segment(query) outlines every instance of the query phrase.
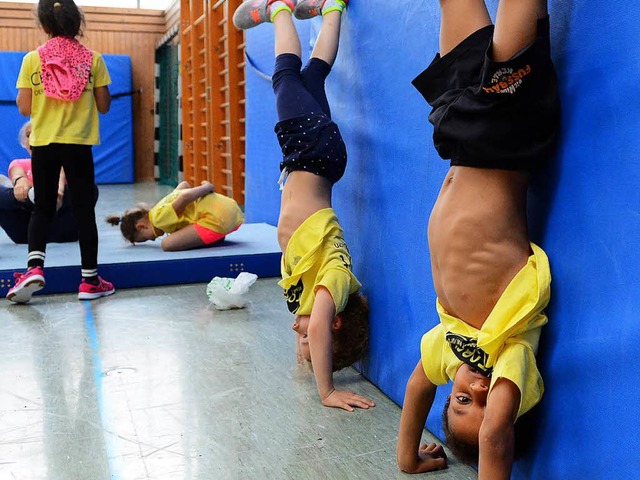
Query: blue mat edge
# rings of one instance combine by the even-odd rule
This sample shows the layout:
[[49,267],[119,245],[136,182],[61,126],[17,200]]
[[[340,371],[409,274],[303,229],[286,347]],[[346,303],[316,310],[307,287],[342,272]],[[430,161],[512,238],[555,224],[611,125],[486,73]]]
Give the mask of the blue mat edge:
[[[265,253],[252,255],[238,255],[169,260],[163,261],[103,264],[99,264],[99,275],[114,283],[116,289],[208,282],[215,276],[235,278],[240,272],[244,271],[256,274],[260,278],[280,276],[280,253]],[[75,265],[45,268],[47,286],[37,294],[48,294],[77,292],[80,281],[80,266]],[[0,270],[0,294],[3,298],[13,284],[13,270]]]

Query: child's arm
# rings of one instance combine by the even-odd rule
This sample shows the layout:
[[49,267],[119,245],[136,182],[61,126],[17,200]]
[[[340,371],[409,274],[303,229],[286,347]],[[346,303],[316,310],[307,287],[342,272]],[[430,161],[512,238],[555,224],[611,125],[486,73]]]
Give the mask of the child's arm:
[[366,409],[375,405],[372,401],[351,391],[336,390],[333,381],[333,374],[332,327],[336,312],[335,306],[332,296],[326,288],[321,286],[317,289],[309,322],[308,331],[309,347],[312,365],[319,393],[324,406],[341,408],[352,412],[354,407]]
[[28,195],[28,191],[32,186],[28,178],[26,171],[22,167],[18,166],[13,166],[9,171],[9,177],[14,185],[13,193],[16,200],[22,202],[26,202]]
[[192,188],[188,181],[181,181],[176,188],[176,190],[182,190]]
[[31,88],[19,88],[16,100],[20,115],[27,116],[31,115],[32,101],[32,92]]
[[214,188],[212,184],[204,180],[200,186],[191,188],[185,188],[176,199],[171,204],[177,216],[179,216],[183,213],[186,206],[201,197],[214,192]]
[[110,110],[110,107],[112,98],[109,91],[108,86],[104,86],[100,87],[96,87],[94,90],[94,97],[97,108],[100,113],[105,114]]
[[518,411],[520,400],[520,392],[517,386],[509,380],[500,377],[496,382],[491,391],[487,404],[484,417],[479,434],[479,462],[478,466],[479,480],[506,480],[510,478],[513,460],[515,439],[513,425]]
[[446,455],[442,446],[433,444],[427,445],[420,445],[423,429],[434,399],[437,387],[429,381],[425,373],[421,362],[418,363],[407,384],[404,402],[401,415],[397,452],[397,460],[400,470],[409,473],[419,473],[446,468]]

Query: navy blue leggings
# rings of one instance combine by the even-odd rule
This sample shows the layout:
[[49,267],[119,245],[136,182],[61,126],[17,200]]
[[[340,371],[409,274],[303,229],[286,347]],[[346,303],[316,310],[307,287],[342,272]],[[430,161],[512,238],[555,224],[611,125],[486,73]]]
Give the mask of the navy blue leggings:
[[325,80],[331,70],[331,66],[326,62],[318,58],[312,57],[301,72],[302,62],[297,55],[289,53],[278,55],[275,61],[275,69],[272,78],[273,89],[276,97],[276,106],[279,122],[312,113],[324,113],[327,117],[331,118],[330,110],[325,91]]

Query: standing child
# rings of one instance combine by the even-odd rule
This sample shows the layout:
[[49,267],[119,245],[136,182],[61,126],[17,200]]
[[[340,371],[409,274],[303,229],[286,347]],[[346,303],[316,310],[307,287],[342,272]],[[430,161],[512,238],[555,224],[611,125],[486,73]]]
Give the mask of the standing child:
[[445,467],[447,461],[441,446],[420,444],[421,434],[438,386],[453,380],[452,390],[443,413],[443,426],[449,447],[463,460],[478,464],[479,479],[497,480],[510,478],[514,449],[514,421],[540,401],[544,386],[535,359],[541,329],[548,321],[543,311],[549,300],[550,274],[548,260],[543,250],[528,240],[526,206],[529,173],[543,165],[551,155],[559,124],[559,107],[556,76],[550,57],[549,25],[546,0],[500,0],[494,28],[483,0],[441,0],[440,52],[426,70],[413,83],[433,108],[429,118],[434,125],[434,145],[442,157],[452,162],[430,216],[428,234],[433,277],[440,323],[421,338],[421,358],[408,382],[400,425],[397,456],[400,469],[413,474]]
[[[339,40],[341,15],[346,5],[342,0],[284,0],[248,0],[240,6],[234,16],[234,24],[243,30],[265,22],[273,22],[275,29],[275,68],[273,84],[279,121],[275,129],[284,157],[280,166],[283,189],[278,227],[278,239],[283,253],[281,266],[283,287],[289,309],[296,317],[292,328],[297,334],[296,348],[299,360],[311,361],[322,405],[353,411],[353,407],[366,408],[374,406],[372,401],[353,392],[335,390],[332,372],[350,365],[363,355],[368,337],[368,307],[366,299],[359,291],[361,286],[352,272],[350,254],[331,202],[332,187],[342,176],[346,167],[346,149],[337,126],[332,120],[323,84],[336,58]],[[293,10],[299,19],[323,15],[322,27],[307,66],[301,71],[301,46],[292,18]]]
[[213,185],[205,180],[200,186],[192,188],[188,182],[182,181],[175,190],[161,200],[151,209],[142,204],[124,212],[123,216],[111,215],[106,218],[107,222],[114,226],[120,225],[121,232],[126,239],[132,243],[154,240],[165,233],[170,234],[161,241],[161,248],[166,251],[179,251],[209,246],[221,241],[230,233],[238,229],[244,221],[244,215],[235,200],[220,194],[215,193]]
[[83,14],[72,0],[39,0],[37,12],[39,23],[50,39],[36,50],[25,54],[17,82],[18,93],[17,102],[20,113],[26,116],[31,115],[32,130],[29,140],[32,150],[33,185],[35,193],[35,204],[29,226],[27,273],[17,275],[16,285],[8,291],[7,298],[15,303],[27,303],[33,294],[45,286],[44,266],[47,237],[56,206],[60,168],[65,170],[73,213],[78,224],[82,271],[82,279],[79,289],[78,299],[94,299],[115,293],[113,284],[100,278],[97,271],[98,237],[94,207],[95,184],[92,145],[99,144],[98,112],[107,113],[112,99],[107,86],[111,81],[102,56],[84,47],[77,39],[84,24]]

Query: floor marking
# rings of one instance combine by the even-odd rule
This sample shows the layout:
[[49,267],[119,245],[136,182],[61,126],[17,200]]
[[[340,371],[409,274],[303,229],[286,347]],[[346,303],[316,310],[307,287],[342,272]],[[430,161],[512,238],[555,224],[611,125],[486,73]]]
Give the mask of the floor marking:
[[91,359],[93,366],[94,381],[96,390],[96,396],[101,429],[102,428],[109,471],[111,480],[118,480],[124,478],[119,474],[122,455],[115,453],[115,448],[117,435],[108,428],[106,424],[110,424],[110,415],[107,414],[108,410],[105,406],[103,390],[103,372],[98,337],[94,318],[91,306],[91,302],[87,300],[82,301],[85,311],[85,324],[87,337],[91,351]]

